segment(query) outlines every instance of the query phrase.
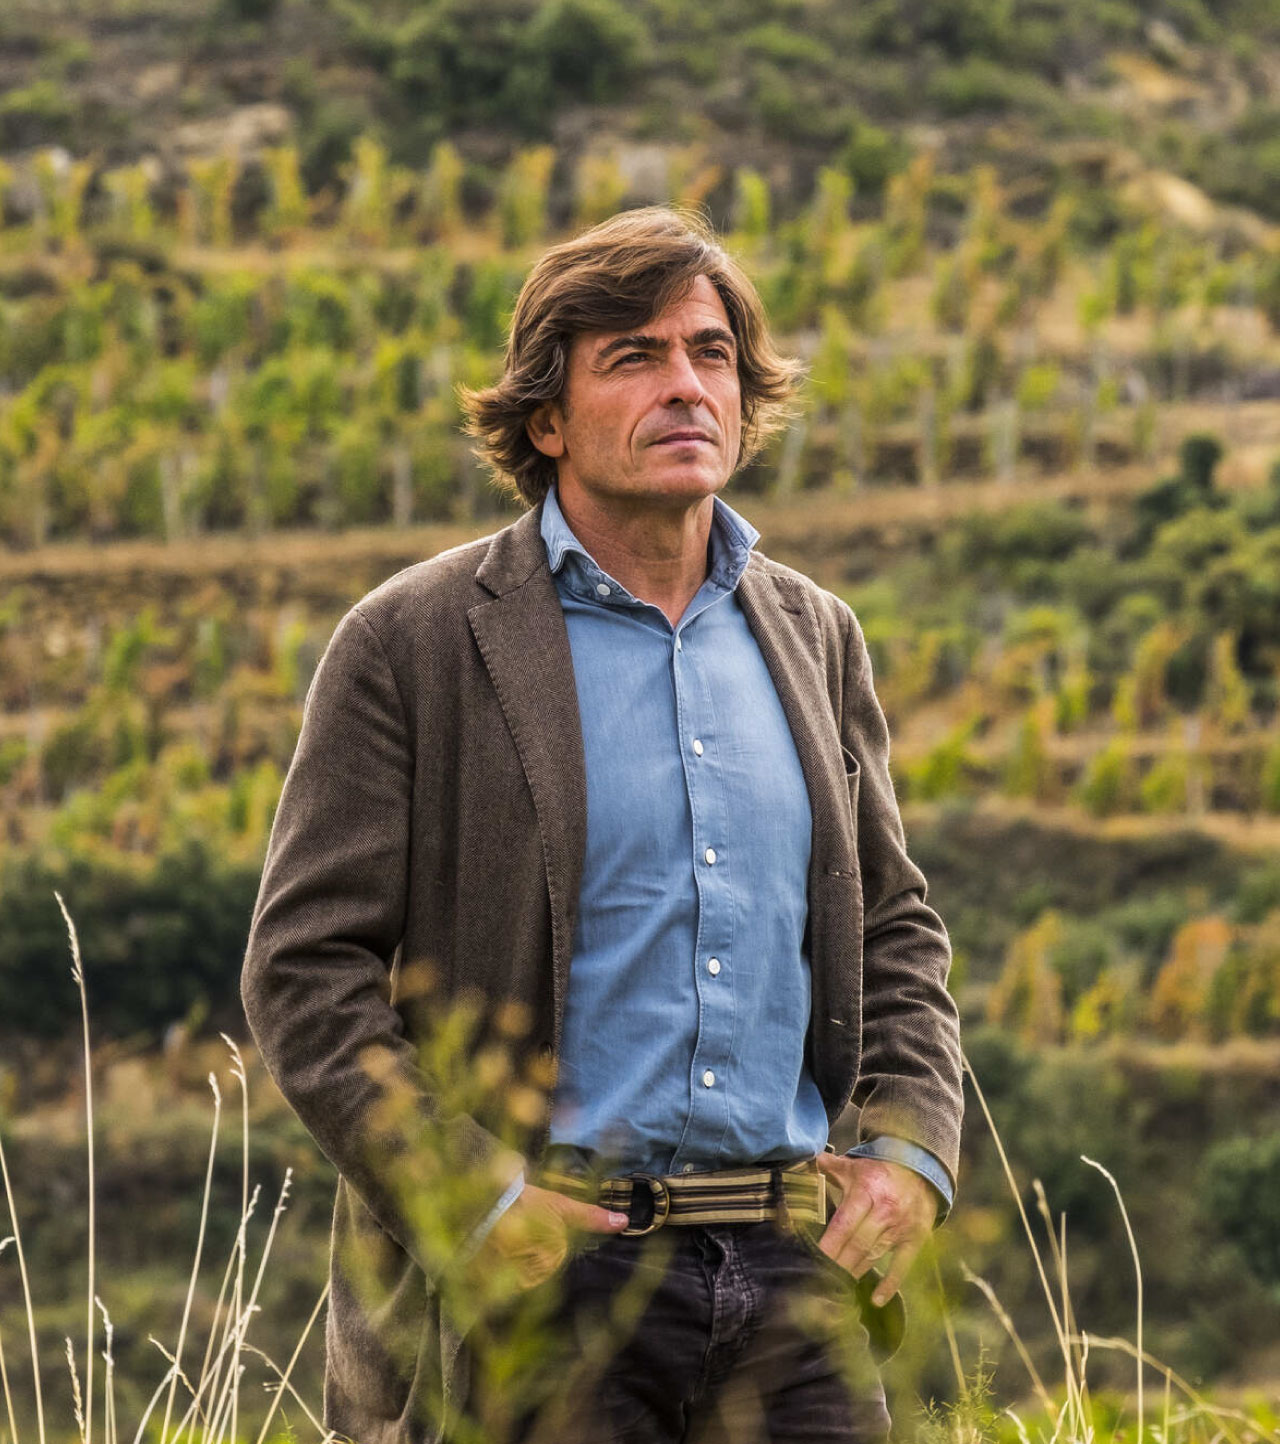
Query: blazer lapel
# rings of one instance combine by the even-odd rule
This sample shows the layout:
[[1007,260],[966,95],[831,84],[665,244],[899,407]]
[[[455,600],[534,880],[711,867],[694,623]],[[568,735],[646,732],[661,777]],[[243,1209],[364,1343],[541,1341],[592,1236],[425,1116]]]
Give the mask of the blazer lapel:
[[850,805],[858,780],[858,761],[845,753],[826,679],[821,632],[816,615],[798,582],[772,572],[754,558],[739,582],[737,596],[769,670],[793,736],[809,796],[812,819],[812,842],[808,883],[808,939],[811,970],[810,1065],[832,1123],[850,1098],[858,1072],[861,1043],[861,968],[863,915],[855,822]]
[[516,747],[531,792],[540,828],[551,908],[555,1031],[553,1045],[558,1053],[586,837],[585,763],[572,659],[562,609],[539,533],[540,507],[496,536],[477,574],[477,581],[495,595],[468,610],[470,624]]
[[770,673],[792,734],[808,791],[813,821],[813,870],[853,870],[854,839],[848,817],[848,788],[840,738],[823,667],[824,651],[816,617],[808,603],[800,582],[772,573],[754,557],[738,583],[737,596]]

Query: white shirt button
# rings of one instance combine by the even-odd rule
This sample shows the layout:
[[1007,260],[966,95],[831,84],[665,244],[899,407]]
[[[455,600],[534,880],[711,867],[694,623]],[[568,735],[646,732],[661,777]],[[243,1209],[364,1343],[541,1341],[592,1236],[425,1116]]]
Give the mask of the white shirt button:
[[713,1086],[715,1082],[715,1075],[712,1070],[708,1069],[702,1074],[702,1081],[705,1087],[709,1088]]
[[708,865],[714,865],[717,859],[717,854],[713,848],[708,847],[705,852],[704,857]]
[[604,597],[611,595],[611,588],[603,582],[596,585],[596,591],[599,596]]
[[695,1170],[695,1165],[691,1163],[686,1163],[682,1168],[682,1173],[687,1174],[693,1173]]
[[692,743],[692,748],[696,756],[703,756],[704,748],[701,740],[695,738]]
[[682,639],[678,634],[675,639],[675,649],[678,651],[682,651]]
[[711,957],[708,961],[707,966],[708,971],[712,976],[716,976],[720,973],[722,964],[719,959],[715,957]]

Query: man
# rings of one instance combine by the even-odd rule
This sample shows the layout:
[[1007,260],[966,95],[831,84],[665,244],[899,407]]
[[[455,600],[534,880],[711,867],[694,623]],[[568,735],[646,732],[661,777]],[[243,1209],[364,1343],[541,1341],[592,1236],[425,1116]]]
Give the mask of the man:
[[[879,1384],[851,1385],[835,1338],[819,1346],[789,1305],[800,1294],[833,1300],[860,1279],[870,1322],[888,1305],[954,1188],[961,1106],[957,1015],[945,988],[950,945],[906,850],[889,774],[887,734],[859,624],[841,601],[752,550],[757,534],[717,496],[777,422],[797,369],[775,353],[755,289],[697,219],[660,209],[626,213],[545,254],[521,290],[499,385],[467,397],[473,433],[532,510],[505,531],[398,573],[344,616],[318,669],[274,826],[244,967],[244,1005],[269,1069],[341,1174],[335,1219],[326,1383],[327,1424],[364,1444],[442,1437],[468,1386],[468,1351],[447,1305],[449,1277],[513,1265],[530,1288],[557,1283],[565,1327],[607,1311],[646,1267],[641,1248],[662,1237],[669,1257],[647,1275],[647,1304],[558,1437],[599,1439],[879,1439],[889,1424]],[[531,1121],[513,1154],[495,1109],[452,1110],[419,1046],[453,1001],[472,1008],[474,1069],[514,1015],[528,1025],[517,1058],[554,1065],[550,1115]],[[444,1248],[414,1225],[415,1200],[444,1191],[427,1155],[444,1150],[453,1173],[484,1181]],[[828,1129],[850,1105],[860,1142],[850,1157],[826,1152]],[[827,1223],[826,1182],[841,1198]],[[430,984],[403,984],[420,965]]]

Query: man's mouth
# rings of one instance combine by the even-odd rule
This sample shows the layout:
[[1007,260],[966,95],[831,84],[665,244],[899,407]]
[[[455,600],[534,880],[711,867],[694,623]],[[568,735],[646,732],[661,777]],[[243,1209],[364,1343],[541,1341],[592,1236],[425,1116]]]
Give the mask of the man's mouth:
[[693,430],[682,430],[665,434],[649,444],[655,445],[696,442],[711,444],[712,438],[705,433]]

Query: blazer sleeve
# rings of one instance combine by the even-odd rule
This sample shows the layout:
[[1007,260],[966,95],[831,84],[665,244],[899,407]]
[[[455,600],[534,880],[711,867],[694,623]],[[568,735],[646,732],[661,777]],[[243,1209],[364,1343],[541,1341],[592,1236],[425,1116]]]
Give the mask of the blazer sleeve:
[[317,1143],[387,1233],[408,1253],[430,1279],[446,1261],[415,1225],[413,1202],[445,1156],[456,1170],[489,1168],[475,1217],[455,1220],[460,1233],[479,1220],[522,1161],[468,1115],[445,1117],[391,998],[391,967],[405,924],[413,763],[405,707],[380,638],[358,607],[343,616],[320,662],[305,701],[301,731],[273,823],[243,966],[241,989],[246,1016],[267,1069]]
[[852,1101],[859,1109],[859,1140],[889,1135],[915,1143],[939,1159],[955,1187],[963,1106],[958,1013],[946,985],[951,959],[950,942],[940,917],[926,902],[926,878],[908,856],[902,823],[889,771],[889,735],[885,716],[874,691],[871,663],[862,630],[851,610],[841,605],[845,626],[841,718],[842,741],[861,765],[856,820],[864,912],[861,1068]]

